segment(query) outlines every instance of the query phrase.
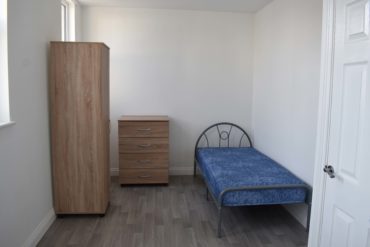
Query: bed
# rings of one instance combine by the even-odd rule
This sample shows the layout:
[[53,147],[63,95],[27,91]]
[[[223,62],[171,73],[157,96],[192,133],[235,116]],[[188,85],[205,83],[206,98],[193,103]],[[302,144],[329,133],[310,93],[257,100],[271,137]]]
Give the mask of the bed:
[[253,148],[251,140],[246,131],[237,125],[230,123],[223,122],[212,125],[202,132],[197,141],[195,146],[194,171],[194,176],[196,176],[198,166],[206,185],[207,199],[211,196],[214,200],[218,209],[218,237],[221,237],[222,211],[223,207],[249,206],[264,205],[287,204],[302,204],[304,203],[308,205],[307,223],[307,229],[309,229],[311,202],[311,187],[285,168],[270,158]]

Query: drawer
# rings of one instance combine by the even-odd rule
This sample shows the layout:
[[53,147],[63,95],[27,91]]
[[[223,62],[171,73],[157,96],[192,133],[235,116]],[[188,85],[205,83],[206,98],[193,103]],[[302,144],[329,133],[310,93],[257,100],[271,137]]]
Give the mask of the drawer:
[[154,153],[132,154],[128,154],[122,153],[121,152],[119,161],[120,169],[129,168],[168,168],[168,154],[166,153]]
[[167,153],[169,144],[167,138],[120,138],[119,145],[119,152],[122,153]]
[[119,137],[162,137],[167,138],[169,135],[169,123],[167,122],[128,122],[120,121],[119,124]]
[[163,183],[167,184],[168,182],[168,169],[122,169],[119,174],[120,184],[158,184]]

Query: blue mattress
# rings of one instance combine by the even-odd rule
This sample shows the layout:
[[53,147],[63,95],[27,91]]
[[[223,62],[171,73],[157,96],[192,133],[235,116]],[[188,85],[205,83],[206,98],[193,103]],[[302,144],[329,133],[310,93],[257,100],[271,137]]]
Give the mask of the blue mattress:
[[[198,148],[196,152],[197,161],[203,175],[207,182],[210,191],[217,200],[221,192],[227,189],[248,186],[281,185],[305,185],[305,183],[279,164],[260,152],[253,148]],[[307,190],[304,188],[281,188],[277,189],[230,192],[224,196],[223,205],[228,206],[257,205],[280,204],[304,203],[307,195]]]

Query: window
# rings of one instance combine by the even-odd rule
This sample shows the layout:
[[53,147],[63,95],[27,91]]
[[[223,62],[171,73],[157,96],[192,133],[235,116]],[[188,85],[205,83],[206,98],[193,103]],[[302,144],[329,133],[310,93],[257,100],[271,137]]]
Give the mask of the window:
[[66,41],[70,40],[68,38],[68,19],[68,4],[66,1],[62,1],[61,4],[61,39],[62,41]]
[[7,0],[0,0],[0,126],[10,123],[9,97],[9,93],[8,70],[8,63],[7,30]]
[[61,0],[61,40],[64,41],[75,41],[75,14],[76,2],[73,0]]

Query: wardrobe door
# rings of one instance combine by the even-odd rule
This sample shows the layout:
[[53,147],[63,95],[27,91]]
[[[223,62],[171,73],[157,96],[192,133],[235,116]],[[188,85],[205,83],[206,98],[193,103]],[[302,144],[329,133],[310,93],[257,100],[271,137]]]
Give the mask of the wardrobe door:
[[98,138],[100,141],[98,142],[99,158],[99,163],[103,165],[99,165],[99,173],[102,175],[99,177],[101,186],[99,192],[104,200],[100,200],[102,209],[106,207],[109,200],[110,173],[109,164],[109,141],[110,129],[109,92],[109,49],[104,46],[100,46],[101,52],[100,67],[101,71],[100,76],[101,77],[100,82],[100,110],[99,115],[101,116],[99,129],[100,129]]
[[103,55],[102,44],[93,43],[51,42],[50,82],[51,132],[53,174],[54,206],[57,214],[81,213],[96,213],[101,214],[105,212],[108,202],[107,188],[109,184],[107,173],[109,166],[106,156],[108,146],[106,139],[109,134],[106,113],[106,105],[107,92],[103,91],[109,82],[103,82],[103,72],[102,59]]

